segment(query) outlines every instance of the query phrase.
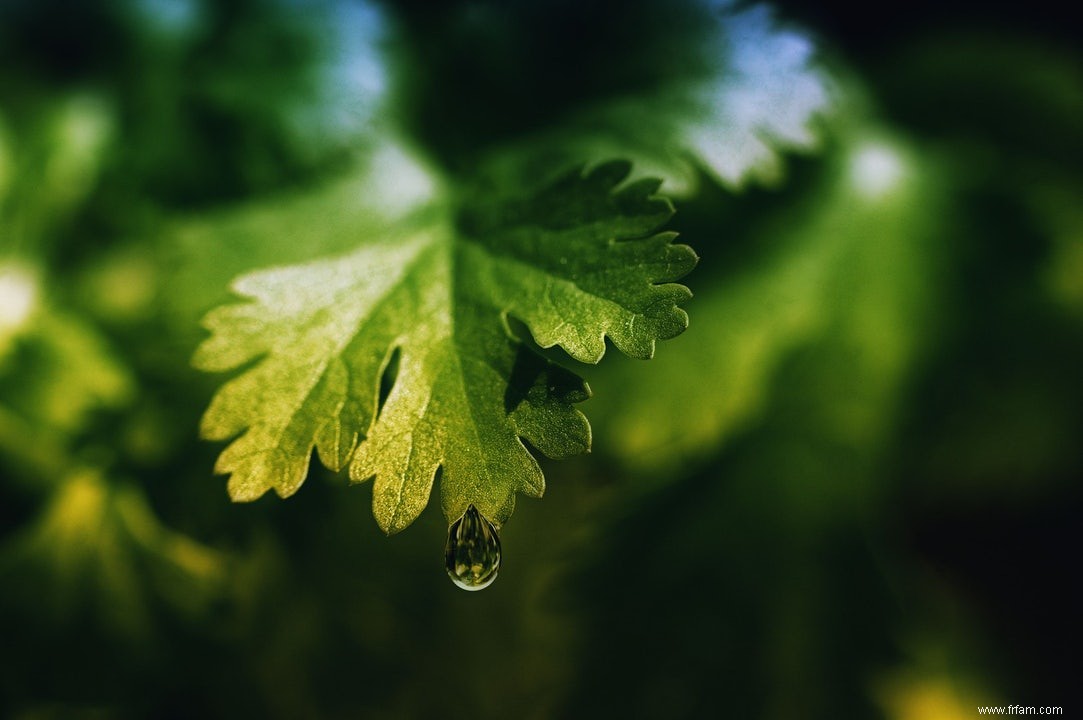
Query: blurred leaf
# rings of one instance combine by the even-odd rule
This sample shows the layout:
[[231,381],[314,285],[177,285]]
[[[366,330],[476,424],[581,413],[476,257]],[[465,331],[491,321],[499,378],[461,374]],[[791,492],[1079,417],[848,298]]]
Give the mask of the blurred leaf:
[[[48,102],[28,103],[19,116],[13,114],[10,132],[4,126],[4,116],[0,113],[0,237],[4,242],[4,250],[38,253],[79,209],[98,183],[102,165],[113,140],[115,120],[114,111],[107,99],[97,94],[85,92],[62,95]],[[11,136],[10,148],[5,147],[8,132]]]
[[[511,516],[516,491],[540,496],[544,483],[540,468],[518,438],[522,437],[551,458],[573,454],[589,448],[589,426],[571,404],[587,398],[586,388],[575,376],[535,355],[514,337],[506,324],[508,315],[524,321],[540,346],[560,346],[580,362],[599,362],[607,335],[621,351],[639,358],[652,357],[656,340],[677,336],[687,325],[687,315],[676,306],[690,296],[686,287],[670,283],[691,270],[697,258],[688,247],[672,244],[673,234],[651,234],[672,215],[668,202],[653,195],[659,182],[644,180],[622,185],[632,168],[616,161],[583,173],[575,171],[527,197],[483,198],[468,203],[456,227],[444,218],[424,219],[366,244],[346,257],[254,273],[236,280],[233,289],[253,302],[219,308],[205,320],[213,335],[198,349],[194,363],[206,371],[227,371],[257,361],[218,393],[204,417],[202,431],[207,438],[225,440],[245,431],[220,457],[216,470],[232,474],[229,487],[234,500],[253,500],[272,488],[284,498],[296,491],[305,478],[314,446],[324,464],[337,471],[353,458],[350,477],[361,482],[375,475],[374,514],[385,532],[401,531],[426,506],[437,469],[442,468],[442,503],[446,517],[454,520],[472,503],[499,523]],[[392,385],[382,408],[379,395],[382,376]]]
[[98,327],[83,317],[56,305],[55,298],[43,297],[44,286],[33,266],[9,262],[0,264],[0,300],[5,301],[0,316],[0,452],[38,486],[56,482],[68,469],[74,438],[85,431],[100,411],[121,409],[130,403],[138,389],[131,371]]
[[0,369],[0,387],[3,391],[1,405],[36,425],[66,433],[74,433],[82,428],[92,411],[100,408],[121,406],[131,398],[134,387],[129,371],[116,356],[106,340],[93,325],[76,316],[52,307],[44,307],[36,316],[32,331],[21,337],[5,368]]
[[151,630],[150,603],[160,597],[182,612],[199,614],[224,587],[226,576],[225,556],[161,525],[141,491],[125,483],[113,487],[99,471],[88,467],[73,470],[59,485],[35,522],[9,539],[0,551],[0,572],[8,601],[22,602],[40,608],[60,622],[72,620],[81,607],[93,607],[100,622],[117,632],[134,637],[143,636]]
[[[848,389],[823,407],[831,425],[849,438],[867,438],[891,418],[889,396],[918,341],[926,301],[922,289],[929,259],[923,249],[937,185],[913,152],[900,142],[864,129],[849,132],[850,140],[818,193],[764,224],[759,244],[770,249],[767,256],[720,283],[703,282],[697,302],[697,320],[680,343],[657,360],[648,378],[642,367],[626,362],[614,363],[588,375],[600,398],[593,404],[600,431],[597,446],[630,472],[668,476],[715,454],[721,443],[756,419],[772,402],[773,383],[780,368],[801,348],[832,343],[847,364],[829,363],[818,373],[820,388],[837,382]],[[636,393],[618,392],[617,388],[637,387]]]
[[33,321],[40,302],[41,286],[38,270],[27,263],[5,260],[0,262],[0,372],[2,372],[5,360],[18,337],[28,331]]
[[[682,42],[696,49],[697,64],[682,64],[680,75],[663,84],[647,85],[576,108],[556,124],[524,139],[515,153],[497,152],[490,162],[501,173],[521,163],[520,173],[536,172],[537,162],[595,162],[616,156],[629,157],[643,173],[665,179],[667,194],[687,198],[696,191],[702,167],[710,177],[731,189],[739,189],[753,181],[776,185],[782,178],[781,153],[786,150],[814,150],[820,142],[813,123],[830,110],[834,100],[826,74],[813,63],[814,44],[799,31],[779,28],[766,4],[737,8],[733,2],[716,1],[688,3],[695,30],[688,28]],[[524,164],[521,155],[534,160]]]
[[[702,164],[716,180],[731,188],[739,188],[751,180],[777,184],[782,174],[780,152],[787,149],[814,149],[818,141],[811,122],[830,107],[829,87],[824,74],[811,63],[813,46],[809,39],[797,31],[778,29],[766,4],[736,10],[730,2],[713,2],[715,34],[708,57],[713,69],[711,77],[668,86],[655,97],[638,98],[602,111],[620,132],[628,134],[633,159],[647,172],[666,178],[668,191],[682,197],[696,188],[696,164]],[[641,118],[654,118],[647,121],[670,125],[669,134],[646,133]],[[657,137],[669,138],[668,146],[649,139]]]

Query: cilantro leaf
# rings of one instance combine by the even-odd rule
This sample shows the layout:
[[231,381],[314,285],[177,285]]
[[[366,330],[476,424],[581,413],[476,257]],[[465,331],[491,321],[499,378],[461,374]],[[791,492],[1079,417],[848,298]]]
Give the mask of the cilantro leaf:
[[[391,534],[409,525],[425,507],[439,468],[443,511],[452,520],[472,504],[498,523],[510,517],[517,491],[539,497],[545,485],[541,470],[521,439],[553,458],[589,450],[590,426],[574,405],[590,395],[586,385],[570,372],[541,357],[515,336],[508,318],[523,322],[541,347],[559,346],[578,361],[599,362],[608,336],[621,351],[636,357],[651,358],[656,340],[676,336],[687,326],[687,315],[677,306],[691,295],[676,280],[692,269],[697,259],[689,247],[673,244],[673,233],[655,233],[673,214],[669,202],[654,195],[658,181],[642,180],[624,184],[632,166],[620,161],[566,174],[536,192],[503,198],[479,194],[462,200],[457,213],[446,209],[412,223],[398,223],[400,236],[369,240],[349,255],[244,275],[232,287],[249,301],[212,310],[204,322],[212,334],[198,349],[193,363],[207,371],[245,370],[220,388],[203,418],[202,433],[211,440],[237,439],[222,452],[215,470],[230,474],[229,491],[235,500],[253,500],[271,489],[286,498],[304,482],[313,448],[323,463],[335,471],[349,464],[353,481],[375,478],[373,508],[380,527]],[[387,399],[381,402],[381,379],[390,374],[393,357],[398,363]]]
[[[741,272],[729,274],[724,284],[707,284],[696,300],[697,325],[649,369],[626,362],[609,363],[586,375],[600,398],[591,409],[599,430],[595,447],[607,462],[620,466],[622,474],[661,479],[706,462],[781,402],[793,402],[794,390],[782,401],[773,393],[781,374],[802,366],[802,397],[816,397],[815,410],[830,419],[820,431],[867,448],[884,431],[915,354],[933,320],[930,291],[917,289],[930,272],[929,244],[935,235],[929,218],[936,218],[945,194],[941,179],[905,137],[885,132],[850,108],[849,126],[835,146],[835,156],[823,168],[817,191],[790,204],[779,204],[771,218],[750,230],[750,245],[765,250]],[[833,352],[848,362],[843,372],[831,360],[818,366],[813,358]],[[614,392],[625,387],[638,388],[635,393]],[[703,377],[711,377],[710,388],[704,388]],[[865,172],[872,160],[878,171]]]
[[679,198],[694,196],[704,175],[732,191],[752,183],[777,184],[783,179],[785,152],[813,152],[820,146],[820,124],[831,116],[840,98],[827,73],[816,60],[816,45],[804,33],[777,21],[768,5],[712,0],[691,5],[701,37],[688,41],[700,50],[684,60],[681,75],[657,86],[647,82],[623,94],[605,95],[571,110],[559,122],[509,141],[485,158],[489,171],[502,174],[535,173],[537,168],[572,162],[593,162],[616,156],[630,158],[641,172],[665,180],[668,196]]

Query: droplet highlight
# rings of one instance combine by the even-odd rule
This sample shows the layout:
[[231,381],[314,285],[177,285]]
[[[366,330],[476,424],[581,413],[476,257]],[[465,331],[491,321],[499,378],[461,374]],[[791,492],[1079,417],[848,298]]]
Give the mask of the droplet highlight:
[[446,569],[451,580],[459,587],[468,591],[476,591],[488,587],[497,577],[501,556],[500,540],[495,525],[485,518],[472,503],[463,515],[450,526],[445,551]]

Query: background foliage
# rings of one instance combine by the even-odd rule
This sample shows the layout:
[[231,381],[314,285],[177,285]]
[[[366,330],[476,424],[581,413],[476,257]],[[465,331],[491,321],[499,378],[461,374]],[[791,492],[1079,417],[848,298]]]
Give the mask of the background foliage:
[[[713,37],[697,2],[672,13],[661,3],[420,3],[141,0],[71,3],[10,0],[0,5],[0,716],[11,717],[565,717],[970,718],[979,704],[1071,705],[1080,598],[1074,584],[1083,436],[1083,177],[1083,82],[1071,25],[1042,3],[1026,9],[921,2],[887,24],[872,6],[781,4],[774,16],[817,53],[825,95],[793,94],[805,59],[741,65],[740,42],[774,23],[761,8]],[[580,405],[595,429],[592,454],[545,465],[546,499],[522,501],[505,530],[502,577],[482,594],[456,591],[441,570],[446,521],[433,504],[408,531],[387,539],[373,522],[370,489],[317,469],[293,498],[232,505],[212,467],[220,447],[197,440],[198,421],[220,380],[190,368],[203,313],[226,300],[235,274],[353,249],[358,234],[431,192],[452,192],[477,173],[505,179],[546,162],[598,160],[617,151],[664,178],[678,210],[671,224],[703,259],[691,277],[690,328],[646,363],[616,355],[587,373],[595,397]],[[756,148],[739,172],[710,150],[716,127],[748,129],[719,142]],[[762,136],[736,112],[751,96],[777,125]],[[817,147],[798,129],[814,109]],[[781,162],[776,153],[794,144],[807,150]]]

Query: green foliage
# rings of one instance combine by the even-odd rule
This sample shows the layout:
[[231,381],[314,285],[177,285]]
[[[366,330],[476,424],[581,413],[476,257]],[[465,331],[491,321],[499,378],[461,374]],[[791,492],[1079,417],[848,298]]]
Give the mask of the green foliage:
[[[1001,695],[1058,698],[1077,683],[1063,628],[1080,599],[1048,582],[1070,570],[1083,460],[1083,230],[1077,46],[1019,37],[1017,24],[924,33],[920,10],[891,25],[794,2],[772,11],[726,0],[523,0],[226,2],[19,0],[0,7],[0,717],[502,717],[910,717],[918,713],[960,716]],[[437,471],[434,488],[489,498],[494,516],[533,476],[511,468],[544,469],[547,502],[522,504],[501,533],[501,582],[471,597],[447,582],[439,553],[450,528],[436,501],[390,541],[372,519],[370,492],[407,476],[399,426],[431,450],[416,466],[456,462],[474,488]],[[259,461],[309,466],[304,488],[289,500],[232,504],[212,466],[226,443],[200,440],[199,421],[220,384],[239,389],[231,449],[277,427],[296,452]],[[642,262],[637,253],[673,253],[670,228],[703,257],[691,278],[695,301],[650,285],[681,262]],[[640,285],[664,311],[649,334],[625,333],[623,311],[586,281],[608,289]],[[246,318],[215,333],[229,376],[195,371],[189,359],[207,336],[198,319]],[[681,306],[693,317],[689,329],[647,363],[617,351],[593,366],[603,335],[635,356],[682,323]],[[344,475],[361,454],[377,467],[374,482],[350,486]],[[544,456],[585,447],[583,412],[592,421],[591,452],[551,463]],[[654,196],[642,177],[659,178],[677,213]],[[414,508],[387,508],[385,522],[404,523]],[[613,157],[632,161],[634,177],[603,164]],[[433,399],[425,417],[408,412],[426,392]],[[328,373],[305,390],[323,354]],[[289,397],[304,411],[271,412]],[[318,424],[315,403],[338,407]],[[569,166],[591,170],[545,183]],[[583,281],[563,294],[572,265]],[[557,314],[589,320],[560,328]],[[343,465],[332,474],[312,452]],[[668,658],[645,672],[642,658]]]
[[[360,249],[341,259],[246,275],[233,288],[255,302],[213,312],[206,323],[215,335],[197,353],[196,366],[217,372],[254,365],[228,384],[204,416],[203,435],[223,441],[243,433],[220,457],[216,470],[230,474],[229,491],[236,500],[253,500],[270,489],[288,497],[305,481],[313,449],[329,469],[347,466],[354,482],[375,476],[374,509],[380,526],[390,533],[408,525],[425,508],[438,467],[442,469],[442,507],[450,522],[473,503],[499,523],[511,515],[516,491],[540,496],[545,482],[522,439],[552,458],[589,449],[589,426],[571,404],[587,397],[586,386],[524,348],[507,319],[521,322],[541,348],[558,346],[577,362],[598,363],[607,338],[631,358],[650,358],[657,340],[676,336],[688,323],[679,305],[690,293],[672,282],[692,268],[696,256],[666,235],[649,236],[673,213],[667,201],[653,197],[661,181],[641,180],[618,188],[630,171],[622,156],[664,180],[675,197],[691,195],[706,175],[730,187],[780,178],[779,148],[811,149],[817,142],[810,121],[828,106],[827,82],[810,61],[812,46],[802,35],[778,29],[767,8],[737,9],[726,3],[685,2],[668,7],[639,2],[620,10],[625,22],[617,28],[604,10],[578,16],[593,42],[573,44],[564,55],[506,53],[499,61],[476,66],[486,50],[503,49],[515,33],[562,17],[540,3],[501,10],[484,2],[462,17],[453,11],[434,36],[432,15],[404,5],[391,58],[407,80],[393,93],[377,82],[367,97],[370,147],[396,147],[400,135],[422,145],[425,158],[441,165],[424,179],[445,181],[430,196],[437,209],[374,225],[373,216],[395,217],[412,193],[395,172],[382,176],[380,151],[366,158],[358,189],[346,184],[290,202],[296,212],[251,213],[239,222],[246,232],[209,234],[222,261],[208,270],[213,276],[263,265],[257,258],[276,247],[280,264],[302,249],[346,250],[362,239]],[[596,167],[585,175],[576,171],[539,190],[537,178],[584,164]],[[398,372],[382,408],[379,383]],[[636,57],[613,60],[636,37]],[[684,36],[678,49],[662,38]],[[206,275],[188,287],[208,288]]]
[[96,606],[102,623],[112,631],[129,638],[150,635],[154,619],[149,614],[150,598],[159,595],[168,598],[180,614],[200,615],[225,585],[227,563],[225,555],[161,524],[141,490],[125,482],[113,484],[97,470],[78,466],[63,477],[36,519],[12,537],[0,550],[0,574],[22,578],[8,590],[14,598],[38,604],[50,619],[62,625],[77,612],[78,606],[86,601]]
[[[748,231],[760,252],[738,277],[707,285],[696,295],[697,324],[650,368],[622,361],[594,370],[587,376],[599,395],[594,407],[599,447],[628,473],[661,479],[678,468],[693,468],[754,422],[768,405],[772,383],[788,361],[810,347],[834,347],[847,368],[845,393],[816,409],[831,417],[823,423],[851,442],[867,447],[882,435],[906,368],[920,349],[918,327],[932,329],[929,292],[920,279],[931,272],[928,243],[930,211],[938,206],[942,181],[903,138],[894,137],[865,123],[842,139],[817,188],[789,207],[779,203],[776,211]],[[868,162],[880,162],[878,180],[887,186],[879,192],[860,172]],[[846,115],[856,124],[862,110],[852,101]],[[703,377],[709,377],[715,392],[703,393]],[[653,374],[667,378],[665,383],[651,382]],[[637,387],[636,393],[619,393],[622,387]]]
[[[646,179],[624,184],[631,167],[615,161],[586,171],[576,170],[531,193],[501,199],[484,195],[465,201],[457,216],[446,210],[409,220],[342,257],[248,274],[236,280],[232,288],[251,302],[218,308],[205,319],[212,336],[198,349],[194,363],[206,371],[226,371],[256,362],[222,388],[203,418],[202,434],[223,441],[243,432],[220,456],[216,471],[231,474],[229,490],[235,500],[253,500],[272,488],[282,497],[292,495],[305,479],[313,447],[325,466],[337,471],[348,463],[354,482],[375,477],[373,512],[385,532],[397,532],[412,522],[426,506],[437,469],[441,468],[442,509],[450,521],[472,504],[499,523],[511,516],[516,492],[539,496],[545,487],[542,472],[520,438],[550,457],[560,458],[590,449],[590,431],[586,419],[572,406],[590,394],[580,379],[530,350],[511,330],[509,317],[523,322],[541,347],[559,346],[578,361],[597,363],[604,353],[606,337],[630,357],[651,358],[656,340],[674,337],[687,327],[687,315],[678,307],[691,293],[674,282],[694,267],[696,257],[689,247],[672,243],[674,234],[654,232],[673,214],[669,202],[654,195],[660,183]],[[393,379],[381,405],[381,377]]]

